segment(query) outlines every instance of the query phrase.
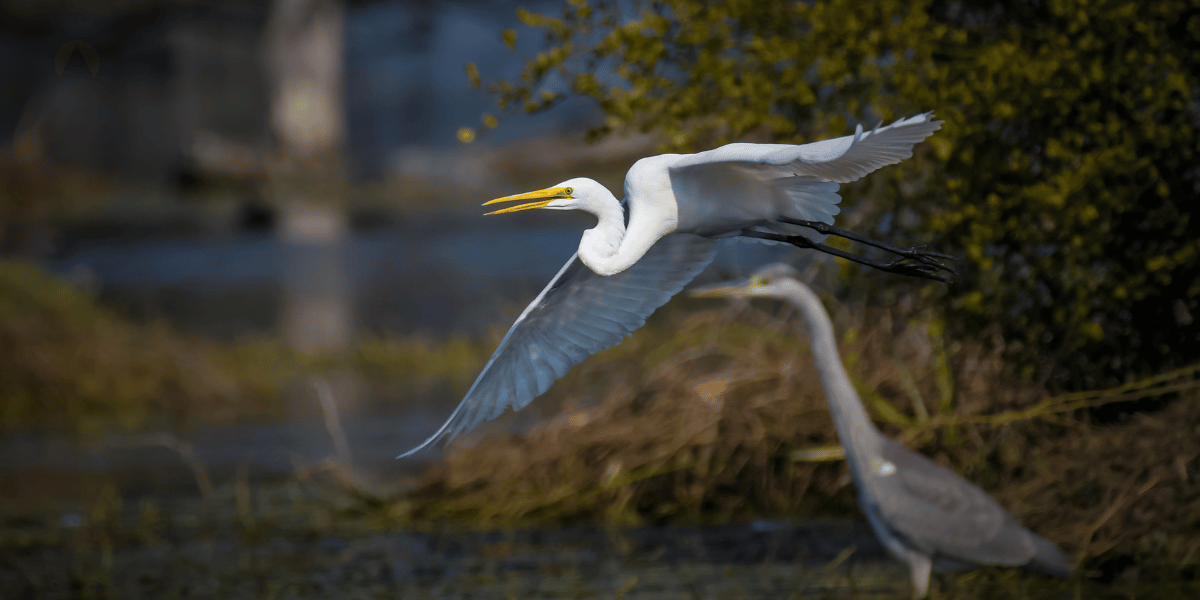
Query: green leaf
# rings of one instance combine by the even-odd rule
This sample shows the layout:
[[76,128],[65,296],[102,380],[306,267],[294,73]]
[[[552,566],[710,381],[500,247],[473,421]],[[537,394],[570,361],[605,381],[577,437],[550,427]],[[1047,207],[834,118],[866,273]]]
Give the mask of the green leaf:
[[481,86],[481,79],[476,65],[472,62],[467,64],[465,68],[468,77],[473,87],[478,88]]

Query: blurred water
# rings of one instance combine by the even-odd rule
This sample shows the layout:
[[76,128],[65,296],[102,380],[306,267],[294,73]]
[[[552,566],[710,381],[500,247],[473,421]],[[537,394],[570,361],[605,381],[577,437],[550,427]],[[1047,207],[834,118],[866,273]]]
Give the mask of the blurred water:
[[[251,481],[278,481],[293,477],[299,467],[318,465],[335,455],[334,441],[321,422],[298,422],[212,425],[201,427],[178,438],[163,438],[161,434],[114,434],[84,439],[74,436],[33,432],[11,432],[0,438],[0,480],[14,486],[9,490],[35,494],[43,479],[86,476],[101,477],[118,484],[126,496],[135,497],[196,493],[196,476],[182,453],[161,443],[165,439],[186,443],[192,456],[217,484],[232,480],[241,469]],[[440,425],[444,415],[418,411],[400,417],[375,415],[368,418],[345,419],[341,425],[349,444],[355,470],[368,479],[404,487],[432,461],[441,457],[438,451],[424,452],[419,456],[396,460],[396,454],[418,444]]]
[[[273,233],[246,233],[220,237],[132,240],[128,239],[88,242],[59,257],[44,261],[47,268],[67,276],[84,268],[94,273],[101,286],[112,287],[188,285],[200,288],[228,288],[246,285],[283,284],[285,263],[289,251],[286,243]],[[379,275],[403,278],[412,273],[431,275],[429,268],[452,269],[486,284],[500,278],[537,276],[555,272],[572,252],[581,232],[573,227],[525,230],[449,231],[432,236],[414,236],[421,231],[403,230],[350,234],[338,250],[348,256],[345,267],[359,281]]]
[[[333,252],[339,253],[349,282],[357,329],[393,333],[475,333],[494,328],[498,319],[510,318],[544,286],[576,249],[581,231],[579,225],[517,228],[485,228],[465,220],[459,223],[411,223],[398,229],[352,232]],[[277,322],[277,305],[287,274],[288,245],[276,235],[263,232],[204,237],[89,240],[71,244],[68,251],[43,262],[48,269],[96,288],[106,301],[139,314],[166,316],[184,329],[229,337],[248,332],[270,332]],[[721,273],[743,275],[766,261],[804,256],[783,245],[726,242],[713,267]]]
[[[322,250],[338,254],[348,283],[358,329],[404,334],[418,329],[424,333],[475,332],[486,328],[498,304],[531,300],[539,282],[544,284],[573,253],[580,231],[572,228],[502,229],[429,228],[419,224],[399,229],[350,233],[339,246]],[[294,249],[271,232],[208,237],[93,240],[79,243],[66,252],[43,262],[48,269],[94,288],[108,302],[140,315],[165,316],[184,329],[228,337],[242,333],[271,331],[277,322],[277,305],[288,277],[287,262]],[[256,296],[247,302],[238,301],[239,295]]]
[[[626,598],[639,600],[815,597],[833,599],[898,598],[908,588],[906,570],[888,558],[865,524],[772,522],[710,527],[569,528],[507,531],[401,530],[368,520],[341,533],[319,525],[320,508],[295,503],[295,491],[255,488],[252,508],[231,514],[185,502],[162,501],[156,523],[126,533],[106,554],[79,540],[100,537],[81,514],[64,515],[55,541],[16,554],[19,558],[0,562],[0,585],[29,597],[74,597],[70,585],[84,574],[103,580],[112,597],[134,597],[179,598],[188,597],[237,598],[285,597],[290,598]],[[29,519],[21,532],[36,531],[40,522]],[[139,524],[142,516],[132,511],[122,521]],[[170,532],[163,537],[145,532]]]

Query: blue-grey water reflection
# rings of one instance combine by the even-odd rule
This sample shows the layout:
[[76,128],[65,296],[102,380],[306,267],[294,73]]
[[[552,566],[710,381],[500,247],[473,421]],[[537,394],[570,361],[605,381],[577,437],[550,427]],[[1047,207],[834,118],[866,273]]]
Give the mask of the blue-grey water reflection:
[[[501,228],[443,225],[432,227],[415,223],[399,229],[351,233],[334,251],[339,253],[348,283],[357,329],[394,333],[476,333],[496,327],[496,320],[516,315],[514,311],[532,299],[573,253],[582,231],[576,226]],[[272,233],[241,233],[209,237],[98,240],[74,244],[72,250],[44,262],[51,270],[96,288],[107,301],[172,320],[183,328],[223,336],[267,332],[275,326],[278,292],[286,283],[289,246]],[[726,244],[713,267],[727,273],[744,273],[769,260],[794,254],[788,247],[747,242]]]
[[[46,261],[47,268],[67,275],[85,268],[93,272],[103,286],[115,288],[152,285],[165,286],[186,285],[208,288],[227,288],[247,285],[282,284],[289,248],[278,236],[270,233],[247,233],[217,237],[138,240],[114,240],[90,242],[63,256]],[[581,233],[575,229],[555,228],[549,229],[488,231],[484,240],[481,232],[447,232],[432,238],[414,238],[406,231],[359,233],[348,236],[340,250],[350,258],[344,267],[358,279],[392,272],[401,276],[410,273],[428,273],[427,267],[450,268],[486,283],[499,278],[533,276],[554,272],[571,253]]]

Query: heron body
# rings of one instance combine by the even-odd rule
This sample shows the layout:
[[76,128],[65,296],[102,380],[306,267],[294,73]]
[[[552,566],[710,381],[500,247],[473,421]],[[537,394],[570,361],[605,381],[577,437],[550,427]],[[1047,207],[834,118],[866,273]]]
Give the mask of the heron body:
[[793,303],[806,317],[821,383],[858,492],[859,503],[871,526],[889,553],[909,566],[915,597],[926,596],[931,571],[966,568],[977,565],[1021,566],[1064,577],[1073,573],[1073,563],[1051,542],[1022,527],[984,491],[945,468],[882,434],[872,423],[841,363],[830,318],[815,293],[797,279],[793,270],[785,265],[770,265],[742,284],[710,286],[692,291],[695,296],[723,296],[734,295],[775,297]]
[[[839,207],[838,186],[911,156],[913,146],[941,127],[929,112],[866,132],[859,126],[855,134],[804,145],[734,143],[697,154],[667,154],[639,159],[626,174],[624,201],[619,201],[606,187],[588,178],[570,179],[550,188],[485,202],[531,201],[488,213],[497,214],[533,209],[581,210],[596,216],[597,226],[583,232],[578,251],[516,320],[462,401],[442,427],[420,445],[401,456],[412,454],[437,440],[452,437],[500,415],[506,408],[521,409],[586,356],[614,345],[643,325],[647,317],[686,285],[714,258],[720,238],[743,236],[788,243],[819,250],[893,272],[942,280],[936,270],[948,270],[931,258],[944,256],[916,249],[903,250],[856,236],[831,226]],[[870,261],[820,244],[827,231],[902,255],[904,260],[886,264]]]

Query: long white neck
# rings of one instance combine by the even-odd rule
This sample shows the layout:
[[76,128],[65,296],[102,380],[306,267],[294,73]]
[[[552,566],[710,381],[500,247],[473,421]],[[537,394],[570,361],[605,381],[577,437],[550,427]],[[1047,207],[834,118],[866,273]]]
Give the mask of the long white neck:
[[656,241],[675,230],[678,220],[674,199],[669,190],[656,196],[634,194],[627,186],[627,204],[629,212],[629,228],[625,226],[625,214],[620,203],[607,189],[603,189],[602,195],[593,195],[587,203],[576,208],[589,212],[598,218],[597,227],[584,231],[579,247],[579,257],[585,265],[598,274],[607,276],[622,272],[640,260]]
[[618,264],[617,257],[626,232],[624,211],[619,202],[607,189],[601,188],[603,192],[595,192],[590,201],[578,208],[596,216],[598,221],[596,226],[583,232],[578,250],[579,257],[583,263],[596,273],[603,275],[611,275],[627,268],[628,264],[622,266]]
[[596,227],[584,231],[578,249],[579,258],[585,265],[598,274],[606,276],[618,273],[626,269],[640,259],[649,245],[638,252],[631,252],[632,246],[626,243],[625,213],[619,201],[604,187],[602,192],[594,192],[589,202],[578,208],[596,216],[598,220]]
[[859,457],[873,455],[883,436],[873,425],[844,368],[838,351],[831,321],[819,299],[811,289],[802,284],[796,283],[787,286],[784,297],[799,308],[808,322],[812,347],[816,364],[829,407],[841,442],[846,449],[846,455],[852,469],[859,473],[870,466],[858,464]]

